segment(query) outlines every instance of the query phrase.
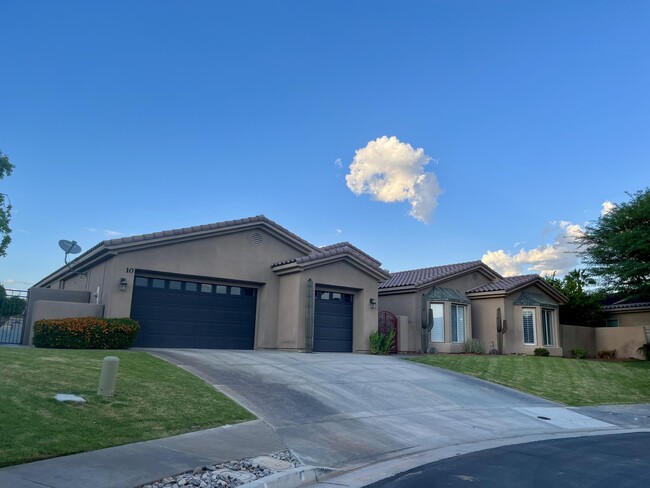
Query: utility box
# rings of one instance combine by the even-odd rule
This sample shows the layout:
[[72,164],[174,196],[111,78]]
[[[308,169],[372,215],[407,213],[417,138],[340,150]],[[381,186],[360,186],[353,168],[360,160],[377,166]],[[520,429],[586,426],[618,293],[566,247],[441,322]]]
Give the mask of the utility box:
[[112,356],[106,356],[104,359],[98,387],[98,395],[103,396],[112,396],[114,395],[119,363],[119,358]]

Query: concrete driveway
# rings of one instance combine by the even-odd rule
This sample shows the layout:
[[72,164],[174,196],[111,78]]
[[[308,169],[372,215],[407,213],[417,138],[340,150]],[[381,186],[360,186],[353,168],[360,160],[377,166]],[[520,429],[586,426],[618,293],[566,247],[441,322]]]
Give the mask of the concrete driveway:
[[286,445],[307,464],[336,468],[349,468],[437,448],[502,439],[510,444],[515,437],[537,435],[561,435],[573,432],[589,432],[612,429],[614,425],[585,416],[554,403],[479,380],[396,358],[354,354],[320,353],[307,354],[270,351],[241,351],[149,349],[152,353],[176,364],[202,378],[243,405],[271,426]]

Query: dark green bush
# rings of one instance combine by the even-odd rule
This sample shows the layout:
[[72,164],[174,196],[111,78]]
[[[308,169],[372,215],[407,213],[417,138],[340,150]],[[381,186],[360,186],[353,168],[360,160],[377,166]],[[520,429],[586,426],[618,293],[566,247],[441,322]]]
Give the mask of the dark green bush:
[[374,332],[370,334],[370,350],[371,354],[389,354],[395,343],[395,331],[393,328],[388,334],[384,334],[379,332]]
[[578,359],[583,359],[587,357],[588,356],[588,352],[586,349],[582,348],[574,348],[570,350],[571,355],[575,358]]
[[546,357],[550,356],[550,354],[549,350],[543,347],[539,347],[534,350],[534,355],[537,356]]
[[650,342],[644,344],[637,349],[637,352],[643,355],[644,355],[645,359],[649,361],[650,361]]
[[597,352],[596,357],[600,359],[612,359],[616,357],[617,352],[616,348],[611,350],[601,350]]
[[140,327],[137,322],[129,318],[78,317],[79,318],[55,319],[48,319],[37,321],[34,326],[33,343],[35,347],[48,348],[79,349],[124,349],[133,345]]

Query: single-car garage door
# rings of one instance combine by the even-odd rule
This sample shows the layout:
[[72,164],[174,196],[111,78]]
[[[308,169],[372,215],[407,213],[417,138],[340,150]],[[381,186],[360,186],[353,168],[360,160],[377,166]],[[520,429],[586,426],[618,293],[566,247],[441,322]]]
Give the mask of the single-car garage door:
[[313,351],[320,352],[352,352],[353,310],[353,295],[326,291],[316,291],[315,306]]
[[230,286],[172,279],[136,276],[132,298],[131,317],[140,323],[140,331],[135,345],[145,347],[212,348],[235,349],[253,349],[256,302],[256,289],[237,286]]

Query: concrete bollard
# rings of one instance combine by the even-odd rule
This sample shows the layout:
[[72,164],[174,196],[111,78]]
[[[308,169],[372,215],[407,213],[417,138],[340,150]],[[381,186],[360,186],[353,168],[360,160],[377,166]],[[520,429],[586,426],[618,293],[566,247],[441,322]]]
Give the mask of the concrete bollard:
[[98,395],[103,396],[113,396],[115,389],[119,364],[119,358],[112,356],[108,356],[104,358],[103,365],[99,381]]

